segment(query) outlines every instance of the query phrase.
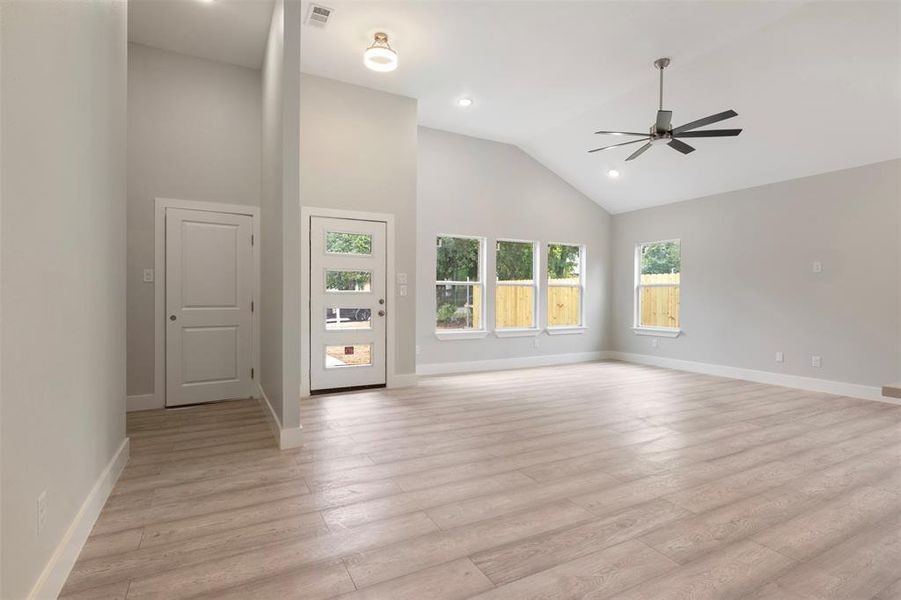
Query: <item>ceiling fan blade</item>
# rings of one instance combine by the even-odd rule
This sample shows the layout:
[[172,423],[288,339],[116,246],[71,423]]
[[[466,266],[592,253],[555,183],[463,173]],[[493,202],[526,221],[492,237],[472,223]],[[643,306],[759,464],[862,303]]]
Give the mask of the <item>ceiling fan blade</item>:
[[595,134],[623,135],[628,135],[637,136],[648,137],[648,133],[627,132],[613,131],[596,131]]
[[664,110],[658,110],[655,124],[657,132],[662,132],[670,130],[671,126],[672,111]]
[[683,142],[678,139],[672,139],[667,145],[673,148],[684,154],[692,153],[695,149],[695,148]]
[[718,130],[712,130],[690,131],[674,134],[674,137],[681,138],[693,138],[738,136],[741,133],[742,129],[720,129]]
[[625,145],[641,142],[647,140],[647,138],[642,139],[634,140],[618,144],[607,146],[594,149],[587,151],[590,153],[596,152],[601,150],[605,150]]
[[738,113],[731,109],[726,111],[703,118],[680,126],[673,129],[673,134],[679,133],[707,125],[738,116]]
[[636,151],[628,157],[627,156],[626,161],[629,161],[634,159],[641,155],[644,152],[651,147],[651,143],[647,143],[641,147]]

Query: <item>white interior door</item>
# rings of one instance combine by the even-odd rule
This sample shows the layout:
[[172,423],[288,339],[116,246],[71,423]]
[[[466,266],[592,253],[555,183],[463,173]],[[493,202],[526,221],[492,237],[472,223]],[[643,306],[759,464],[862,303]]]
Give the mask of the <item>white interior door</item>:
[[316,217],[311,217],[310,312],[310,374],[311,390],[318,390],[386,384],[386,325],[388,308],[386,294],[386,224],[382,222]]
[[250,216],[222,213],[168,208],[166,212],[166,406],[173,406],[247,397],[251,395],[252,369],[252,311],[253,275],[252,220]]

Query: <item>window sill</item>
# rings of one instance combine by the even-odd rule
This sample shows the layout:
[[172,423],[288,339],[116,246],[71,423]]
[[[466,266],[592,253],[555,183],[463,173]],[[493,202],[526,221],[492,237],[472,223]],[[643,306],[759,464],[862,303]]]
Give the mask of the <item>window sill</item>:
[[484,330],[445,330],[435,332],[436,337],[440,340],[454,340],[477,339],[488,337],[488,331]]
[[659,328],[637,327],[633,327],[633,332],[637,335],[641,335],[659,337],[677,338],[682,332],[682,330],[677,328]]
[[587,328],[583,326],[574,326],[572,327],[548,327],[546,330],[549,335],[568,335],[583,334]]
[[507,329],[503,329],[495,330],[495,335],[500,338],[513,337],[533,337],[540,334],[541,330],[536,328],[524,328],[518,329],[511,328]]

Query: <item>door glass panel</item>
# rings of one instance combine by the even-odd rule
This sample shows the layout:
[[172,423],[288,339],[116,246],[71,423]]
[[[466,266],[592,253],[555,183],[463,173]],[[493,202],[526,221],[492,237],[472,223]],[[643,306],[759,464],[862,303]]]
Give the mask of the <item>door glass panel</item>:
[[336,232],[326,232],[326,252],[332,254],[372,255],[372,235],[368,234]]
[[372,364],[371,348],[371,344],[354,344],[356,345],[336,346],[326,346],[326,368],[338,368],[354,366],[367,366]]
[[334,271],[330,270],[326,272],[326,292],[369,292],[371,289],[371,272],[365,271]]
[[371,328],[371,310],[367,308],[327,308],[325,312],[325,321],[327,330],[343,330],[366,329]]

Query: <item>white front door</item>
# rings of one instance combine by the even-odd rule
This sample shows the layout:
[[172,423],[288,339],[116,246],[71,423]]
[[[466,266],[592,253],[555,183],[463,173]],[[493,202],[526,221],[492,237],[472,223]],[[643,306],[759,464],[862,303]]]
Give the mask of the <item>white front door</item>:
[[311,391],[386,384],[386,325],[388,308],[386,294],[386,224],[382,222],[335,218],[311,217],[310,320]]
[[252,303],[253,277],[252,218],[244,215],[168,208],[166,212],[166,406],[173,406],[247,397],[252,395]]

